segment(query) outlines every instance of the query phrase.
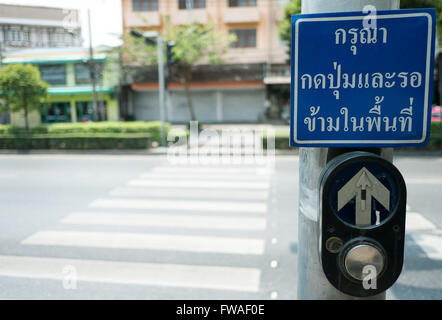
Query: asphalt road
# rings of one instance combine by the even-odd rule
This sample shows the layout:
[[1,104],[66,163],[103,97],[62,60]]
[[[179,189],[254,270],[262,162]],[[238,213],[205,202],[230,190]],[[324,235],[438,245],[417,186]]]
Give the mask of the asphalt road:
[[[274,167],[251,164],[183,165],[170,163],[165,156],[77,155],[1,155],[0,160],[0,287],[0,299],[296,299],[297,248],[298,156],[277,156]],[[442,299],[442,157],[401,156],[394,161],[407,179],[410,228],[407,232],[404,269],[398,281],[387,294],[389,299]]]

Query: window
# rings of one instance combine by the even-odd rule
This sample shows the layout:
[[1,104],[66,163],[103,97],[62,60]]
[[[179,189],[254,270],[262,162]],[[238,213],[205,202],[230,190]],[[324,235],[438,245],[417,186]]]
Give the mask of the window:
[[76,107],[77,121],[81,122],[85,122],[92,121],[94,112],[93,111],[93,106],[91,101],[83,101],[79,102],[76,102],[75,105]]
[[252,6],[256,6],[256,0],[228,0],[229,6],[230,7],[239,7]]
[[22,35],[23,37],[21,30],[16,28],[12,28],[8,30],[6,34],[6,39],[4,40],[14,41],[18,41],[22,40]]
[[230,32],[236,35],[237,39],[236,38],[236,42],[232,43],[231,47],[235,48],[256,47],[256,29],[241,29],[237,30],[231,30]]
[[179,9],[196,9],[205,8],[206,6],[205,0],[179,0]]
[[28,30],[24,30],[23,33],[23,40],[26,41],[30,41],[30,32]]
[[74,65],[75,73],[75,83],[78,84],[87,84],[91,83],[91,79],[90,74],[89,65],[85,63],[77,63]]
[[158,11],[158,0],[132,0],[133,2],[133,11]]
[[49,84],[54,85],[66,85],[66,65],[62,64],[54,64],[50,65],[40,65],[39,68],[41,76],[42,79]]
[[71,113],[70,106],[69,102],[56,102],[51,104],[51,105],[42,116],[42,122],[44,123],[65,122],[70,122],[71,120]]

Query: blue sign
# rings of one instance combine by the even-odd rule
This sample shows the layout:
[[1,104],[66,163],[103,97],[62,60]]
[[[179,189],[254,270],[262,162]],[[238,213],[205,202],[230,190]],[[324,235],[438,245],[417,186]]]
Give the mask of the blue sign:
[[293,15],[292,21],[291,110],[291,127],[290,146],[313,147],[362,146],[367,147],[422,146],[428,143],[430,128],[435,44],[435,9],[430,9],[378,11],[369,15],[359,12]]

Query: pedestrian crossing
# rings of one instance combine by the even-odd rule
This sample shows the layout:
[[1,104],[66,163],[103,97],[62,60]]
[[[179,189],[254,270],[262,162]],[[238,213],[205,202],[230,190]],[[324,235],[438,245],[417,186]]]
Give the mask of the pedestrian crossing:
[[442,229],[437,228],[437,226],[432,222],[419,213],[411,211],[407,211],[406,222],[406,229],[409,236],[419,247],[425,254],[429,258],[435,260],[442,260]]
[[[209,166],[162,164],[130,178],[123,184],[115,186],[104,194],[90,202],[84,210],[74,210],[59,220],[53,228],[41,229],[20,240],[20,245],[31,250],[40,249],[35,255],[12,256],[6,253],[0,256],[0,276],[27,279],[44,279],[60,282],[60,288],[66,275],[62,272],[68,265],[74,268],[79,290],[82,283],[91,283],[141,286],[147,290],[155,291],[164,288],[171,291],[180,288],[201,292],[208,290],[218,293],[225,292],[227,297],[235,298],[232,293],[247,294],[240,297],[263,298],[277,298],[284,295],[277,288],[264,283],[266,269],[277,269],[284,261],[277,261],[278,253],[272,252],[278,239],[266,235],[270,225],[270,216],[275,199],[274,176],[271,169],[260,166],[243,165]],[[415,244],[426,258],[437,261],[442,261],[442,230],[420,213],[407,206],[406,227],[406,252],[410,245]],[[97,258],[91,253],[98,251],[104,253]],[[62,256],[54,248],[66,250]],[[271,281],[284,281],[273,277]],[[204,294],[191,297],[204,298]],[[137,258],[131,258],[136,252]]]
[[[183,288],[210,290],[224,290],[254,294],[260,292],[262,272],[269,265],[263,258],[266,253],[265,233],[268,222],[268,200],[272,183],[272,172],[259,166],[228,166],[160,165],[109,191],[107,195],[93,200],[86,210],[72,212],[60,220],[57,228],[37,231],[22,240],[20,245],[31,248],[63,248],[80,250],[115,250],[146,253],[147,261],[95,260],[90,258],[42,256],[0,256],[0,276],[63,281],[64,277],[62,271],[65,266],[73,266],[80,288],[81,282],[108,283],[124,285],[142,285],[151,290],[156,287]],[[181,260],[178,253],[199,255],[198,262],[194,264]],[[164,261],[157,262],[156,252],[170,253]],[[237,257],[233,260],[213,259],[217,255],[224,257]]]

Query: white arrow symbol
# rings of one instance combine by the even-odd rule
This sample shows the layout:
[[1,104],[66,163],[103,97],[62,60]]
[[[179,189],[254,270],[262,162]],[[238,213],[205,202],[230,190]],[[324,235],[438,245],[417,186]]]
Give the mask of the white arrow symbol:
[[345,184],[338,192],[338,211],[342,209],[349,201],[356,197],[356,201],[355,224],[358,226],[367,226],[372,225],[371,220],[371,198],[373,197],[378,200],[381,205],[386,209],[389,210],[390,200],[390,191],[369,171],[364,166],[360,171]]

